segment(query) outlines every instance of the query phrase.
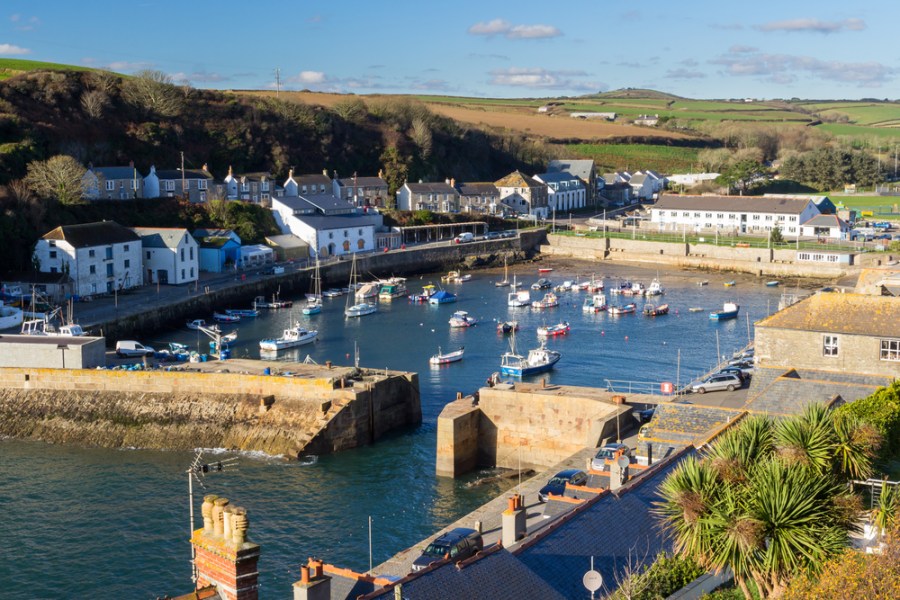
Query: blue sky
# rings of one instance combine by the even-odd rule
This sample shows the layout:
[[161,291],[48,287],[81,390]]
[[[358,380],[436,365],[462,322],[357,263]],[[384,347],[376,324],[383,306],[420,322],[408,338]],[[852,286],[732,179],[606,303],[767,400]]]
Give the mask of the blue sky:
[[582,94],[625,87],[647,87],[694,98],[825,98],[900,98],[900,46],[897,42],[900,5],[896,0],[844,2],[777,1],[666,1],[570,0],[566,2],[473,0],[434,2],[427,0],[306,1],[164,0],[129,1],[3,0],[0,12],[0,56],[103,67],[127,74],[143,68],[157,69],[200,88],[274,88],[276,67],[280,72],[283,88],[362,93],[420,93],[499,97],[540,97]]

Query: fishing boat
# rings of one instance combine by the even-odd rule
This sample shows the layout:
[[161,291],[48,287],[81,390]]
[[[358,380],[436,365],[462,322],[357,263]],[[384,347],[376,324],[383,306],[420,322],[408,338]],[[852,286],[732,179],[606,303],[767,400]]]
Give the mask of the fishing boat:
[[293,306],[293,301],[289,300],[281,300],[279,291],[272,295],[272,301],[266,301],[264,296],[257,296],[254,301],[253,306],[254,309],[272,309],[289,308]]
[[449,320],[449,323],[452,328],[459,328],[470,327],[477,324],[477,319],[468,314],[467,311],[456,311]]
[[495,282],[495,287],[510,287],[511,283],[508,278],[508,271],[507,260],[504,256],[504,276],[503,280]]
[[215,324],[208,325],[204,319],[194,319],[186,324],[187,328],[194,330],[199,330],[208,329],[214,331],[219,331],[219,327]]
[[541,278],[530,286],[532,290],[535,290],[549,289],[553,286],[550,280],[545,278]]
[[292,327],[285,329],[281,337],[272,339],[264,339],[259,342],[259,346],[261,350],[272,351],[282,350],[311,343],[317,338],[317,330],[307,330],[298,322]]
[[226,309],[225,314],[237,316],[243,318],[254,318],[259,316],[260,312],[258,310],[250,308],[252,309]]
[[17,328],[22,325],[24,318],[24,312],[17,307],[7,306],[0,300],[0,330],[12,328]]
[[618,284],[611,287],[609,291],[611,295],[617,295],[624,294],[632,289],[632,283],[628,281],[623,281]]
[[739,305],[732,302],[725,302],[721,310],[714,311],[710,312],[709,317],[712,320],[718,320],[716,321],[732,319],[737,317],[739,310]]
[[539,268],[538,271],[539,274],[545,274],[549,273],[553,271],[553,268],[549,267],[545,267],[543,268]]
[[514,274],[512,282],[510,285],[513,289],[517,289],[521,287],[522,283],[517,281],[516,275]]
[[539,347],[529,351],[527,356],[517,354],[515,348],[515,337],[513,334],[510,350],[501,356],[501,367],[500,374],[518,377],[524,377],[548,371],[560,360],[561,355],[558,351],[547,349],[544,340]]
[[408,290],[405,284],[406,278],[393,277],[384,282],[379,292],[378,297],[381,300],[391,300],[397,298],[403,297],[408,295]]
[[428,303],[434,305],[441,304],[452,303],[457,301],[457,297],[455,294],[448,292],[444,290],[440,290],[431,295],[428,299]]
[[585,299],[582,308],[583,312],[592,312],[592,313],[604,311],[608,309],[606,295],[602,293],[596,293]]
[[532,301],[532,308],[538,309],[553,308],[559,306],[559,302],[558,298],[555,293],[549,292],[540,300]]
[[508,299],[507,304],[511,307],[518,307],[529,306],[531,303],[530,291],[526,290],[519,290],[508,293]]
[[556,292],[565,292],[573,290],[573,282],[569,280],[565,280],[554,288]]
[[630,303],[622,306],[610,306],[608,309],[608,313],[612,315],[617,315],[635,313],[636,311],[636,306],[634,303]]
[[505,321],[503,322],[499,322],[497,326],[497,332],[503,334],[508,334],[519,330],[519,326],[517,321]]
[[220,323],[236,323],[241,321],[241,317],[237,315],[233,315],[225,313],[213,312],[213,319]]
[[773,281],[769,281],[764,284],[768,287],[776,287],[780,285],[780,282],[776,280],[771,280]]
[[320,264],[318,255],[317,254],[313,278],[313,293],[307,296],[307,304],[303,307],[302,312],[305,315],[312,315],[321,313],[323,304],[322,301],[322,296],[320,270]]
[[471,280],[471,274],[463,274],[460,272],[455,270],[450,272],[441,278],[443,282],[452,283],[462,283]]
[[549,326],[539,326],[537,329],[537,335],[544,337],[552,337],[569,334],[570,326],[568,322],[562,322],[557,324]]
[[429,363],[432,365],[441,365],[459,361],[463,358],[464,351],[464,347],[460,347],[458,350],[444,354],[439,346],[438,353],[429,359]]
[[355,291],[355,297],[357,301],[363,301],[377,298],[379,292],[381,287],[381,282],[372,282],[359,285]]
[[237,331],[235,330],[220,336],[222,341],[225,342],[232,342],[236,340],[238,335]]
[[596,280],[593,273],[586,289],[589,293],[596,293],[604,290],[604,284],[602,280]]
[[690,307],[688,310],[693,313],[700,312],[702,312],[704,309],[701,307]]
[[[344,312],[346,317],[356,318],[375,313],[377,311],[377,307],[374,303],[370,303],[365,301],[361,301],[351,305],[350,303],[353,296],[348,294],[347,304]],[[350,287],[353,287],[357,282],[356,259],[355,252],[352,257],[350,280]]]
[[726,287],[734,287],[736,284],[737,283],[733,280],[729,281],[727,281],[722,284]]
[[646,288],[643,283],[635,282],[630,288],[621,290],[621,294],[625,296],[642,296],[646,293]]
[[660,295],[664,293],[664,288],[662,288],[660,280],[658,278],[654,278],[650,284],[644,292],[644,295],[648,297]]
[[438,291],[435,285],[429,283],[424,286],[421,293],[417,294],[413,294],[409,296],[409,301],[416,303],[426,303],[430,298],[433,295]]
[[697,281],[697,285],[700,286],[705,286],[709,284],[709,281],[707,280],[699,280],[701,281]]
[[668,314],[669,310],[668,304],[657,305],[647,304],[643,307],[643,314],[646,316],[659,316]]
[[322,298],[336,298],[345,294],[341,288],[331,288],[322,292]]

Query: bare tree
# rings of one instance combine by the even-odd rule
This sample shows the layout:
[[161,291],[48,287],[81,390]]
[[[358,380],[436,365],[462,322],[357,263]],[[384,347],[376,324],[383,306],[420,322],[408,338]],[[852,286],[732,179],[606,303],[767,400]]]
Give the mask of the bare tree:
[[150,70],[143,70],[123,82],[123,97],[129,102],[159,116],[174,116],[179,115],[183,107],[184,99],[182,91],[172,83],[171,77],[160,71]]
[[368,113],[367,107],[364,101],[357,97],[352,97],[337,102],[332,108],[333,111],[346,121],[354,123],[360,123]]
[[426,159],[431,155],[433,139],[431,127],[428,121],[420,116],[413,118],[411,136],[415,144],[419,147],[422,156]]
[[25,180],[32,191],[40,197],[57,199],[61,204],[72,204],[80,202],[84,193],[84,184],[83,180],[86,170],[76,159],[67,155],[57,155],[45,161],[35,161],[28,164]]
[[98,90],[90,90],[82,93],[81,98],[81,106],[85,113],[92,119],[98,120],[102,117],[104,109],[109,102],[109,97],[106,92]]
[[92,71],[86,75],[86,83],[95,90],[111,95],[115,92],[118,86],[119,76],[114,73],[107,71]]

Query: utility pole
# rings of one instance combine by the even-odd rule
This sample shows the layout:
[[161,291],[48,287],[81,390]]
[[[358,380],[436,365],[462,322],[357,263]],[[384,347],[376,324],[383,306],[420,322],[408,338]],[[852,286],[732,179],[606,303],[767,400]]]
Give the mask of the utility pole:
[[180,152],[181,162],[181,170],[182,188],[181,192],[183,197],[187,197],[185,185],[185,180],[184,159],[184,155],[183,151]]
[[275,70],[276,84],[276,96],[279,94],[281,85],[280,80],[280,68],[276,68]]

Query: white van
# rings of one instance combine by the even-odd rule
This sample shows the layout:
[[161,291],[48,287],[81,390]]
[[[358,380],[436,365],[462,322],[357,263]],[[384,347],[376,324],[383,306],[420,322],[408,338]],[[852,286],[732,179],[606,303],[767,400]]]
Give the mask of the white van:
[[468,233],[462,233],[454,238],[454,242],[457,244],[470,242],[474,241],[474,234],[466,232]]
[[116,343],[116,355],[121,358],[132,357],[150,356],[154,355],[155,351],[153,348],[141,344],[136,341],[128,340],[123,340]]

